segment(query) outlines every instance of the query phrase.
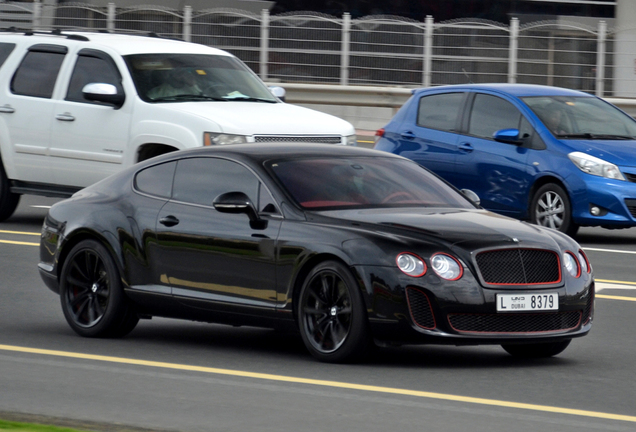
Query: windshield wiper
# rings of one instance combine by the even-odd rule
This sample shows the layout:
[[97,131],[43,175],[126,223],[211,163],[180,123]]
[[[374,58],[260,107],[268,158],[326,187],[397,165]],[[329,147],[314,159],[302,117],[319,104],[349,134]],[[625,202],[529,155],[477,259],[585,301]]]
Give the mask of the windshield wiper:
[[581,133],[576,134],[556,134],[557,138],[576,139],[604,140],[631,140],[636,139],[632,136],[624,135],[602,134]]
[[151,100],[155,102],[168,101],[227,101],[227,99],[209,96],[192,94],[180,94],[178,95],[159,97]]
[[231,97],[224,97],[223,100],[228,101],[240,101],[255,102],[276,103],[278,102],[275,100],[262,98],[258,98],[246,96],[241,96],[235,97],[229,96]]

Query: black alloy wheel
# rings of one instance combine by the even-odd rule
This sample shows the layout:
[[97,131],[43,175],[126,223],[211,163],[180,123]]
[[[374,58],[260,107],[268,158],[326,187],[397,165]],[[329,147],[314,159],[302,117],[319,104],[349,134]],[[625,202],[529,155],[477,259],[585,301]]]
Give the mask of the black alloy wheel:
[[567,348],[571,341],[571,339],[559,342],[524,344],[505,344],[501,347],[510,354],[515,357],[531,359],[534,358],[545,358],[554,356],[559,354]]
[[565,190],[557,184],[550,183],[540,187],[533,197],[531,205],[531,219],[532,223],[554,229],[562,232],[570,236],[574,236],[577,232],[579,227],[572,219],[572,213],[570,200]]
[[20,195],[10,191],[10,183],[7,177],[1,159],[0,161],[0,222],[1,222],[9,218],[13,214],[17,207],[20,199]]
[[132,306],[123,291],[119,272],[110,254],[103,245],[93,240],[86,240],[77,244],[71,251],[63,266],[60,283],[60,294],[62,307],[66,320],[74,331],[85,337],[118,337],[123,336],[133,330],[139,319]]
[[341,263],[334,261],[326,261],[314,267],[305,280],[299,296],[298,319],[301,335],[306,347],[314,357],[321,361],[328,362],[347,362],[357,360],[367,352],[371,345],[364,305],[355,279],[347,268]]

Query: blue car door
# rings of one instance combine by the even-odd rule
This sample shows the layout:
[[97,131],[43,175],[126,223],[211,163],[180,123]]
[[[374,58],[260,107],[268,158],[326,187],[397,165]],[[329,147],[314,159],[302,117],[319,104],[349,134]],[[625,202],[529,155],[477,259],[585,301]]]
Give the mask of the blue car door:
[[394,152],[411,159],[428,168],[450,182],[454,181],[454,173],[455,159],[457,155],[457,128],[459,124],[459,115],[462,109],[465,93],[461,92],[453,92],[428,95],[421,97],[417,103],[412,105],[416,108],[410,111],[399,129],[398,145]]
[[[488,94],[476,93],[469,99],[470,112],[464,123],[465,134],[460,135],[458,143],[458,155],[456,159],[454,186],[471,189],[479,195],[483,208],[516,217],[524,217],[527,209],[528,192],[533,182],[533,169],[527,165],[529,153],[538,150],[533,150],[531,144],[534,133],[532,126],[512,103],[500,97]],[[520,129],[520,142],[515,144],[494,141],[493,134],[501,129]]]

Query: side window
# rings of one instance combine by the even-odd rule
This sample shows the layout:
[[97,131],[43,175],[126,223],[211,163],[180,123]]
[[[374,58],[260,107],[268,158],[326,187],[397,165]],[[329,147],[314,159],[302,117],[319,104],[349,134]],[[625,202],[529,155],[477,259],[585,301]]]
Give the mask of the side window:
[[253,173],[243,166],[235,162],[216,158],[192,158],[179,160],[174,181],[174,185],[172,199],[179,201],[210,206],[218,195],[228,192],[244,192],[256,206],[258,202],[259,192],[259,180]]
[[84,98],[82,90],[86,84],[93,83],[104,83],[111,84],[117,87],[120,92],[122,91],[120,83],[121,79],[116,67],[112,61],[108,61],[104,58],[93,56],[80,54],[77,59],[71,78],[67,94],[65,100],[70,101],[89,103],[98,103]]
[[417,121],[417,126],[446,131],[454,131],[457,119],[461,108],[464,95],[463,93],[448,93],[444,94],[437,94],[420,98]]
[[163,198],[170,198],[172,191],[172,186],[174,174],[177,162],[171,162],[149,167],[137,173],[134,182],[135,188],[140,192]]
[[13,94],[44,98],[51,98],[60,68],[65,56],[65,52],[51,51],[30,50],[26,55],[15,73],[11,82],[11,90]]
[[521,114],[516,107],[507,101],[498,97],[484,94],[476,94],[471,113],[468,134],[476,136],[491,139],[496,131],[510,128],[519,129],[520,125]]
[[0,66],[2,66],[8,57],[14,49],[16,45],[12,43],[0,43]]

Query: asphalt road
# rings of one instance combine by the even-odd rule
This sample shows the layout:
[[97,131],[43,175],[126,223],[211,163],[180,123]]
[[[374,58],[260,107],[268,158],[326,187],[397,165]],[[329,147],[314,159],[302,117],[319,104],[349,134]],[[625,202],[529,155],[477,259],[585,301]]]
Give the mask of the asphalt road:
[[56,200],[25,196],[16,214],[0,226],[0,417],[68,424],[96,430],[213,431],[489,431],[636,431],[636,290],[636,229],[609,231],[598,228],[583,228],[578,238],[592,262],[599,289],[594,327],[588,336],[575,340],[559,357],[535,361],[514,360],[499,347],[451,347],[421,346],[386,349],[360,365],[330,365],[313,361],[297,336],[271,331],[159,319],[142,321],[127,338],[111,340],[95,340],[78,337],[65,323],[57,296],[43,285],[37,271],[39,231],[46,207]]

